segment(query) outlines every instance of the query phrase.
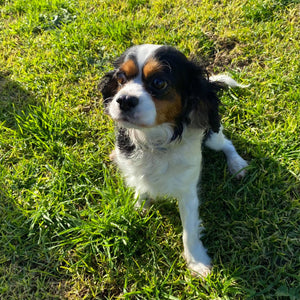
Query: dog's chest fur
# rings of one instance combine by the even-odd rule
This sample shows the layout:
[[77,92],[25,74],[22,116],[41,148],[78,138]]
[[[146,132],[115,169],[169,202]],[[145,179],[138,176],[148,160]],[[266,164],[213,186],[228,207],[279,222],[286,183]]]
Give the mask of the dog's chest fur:
[[[181,139],[167,143],[162,143],[161,140],[165,140],[165,136],[162,134],[153,137],[153,132],[141,133],[134,130],[130,130],[122,129],[119,133],[115,159],[118,165],[125,177],[127,184],[135,189],[140,195],[147,194],[152,197],[168,195],[178,197],[186,193],[191,187],[197,185],[200,174],[201,162],[201,145],[203,137],[203,131],[198,129],[186,129]],[[164,129],[161,130],[167,135],[168,131]]]

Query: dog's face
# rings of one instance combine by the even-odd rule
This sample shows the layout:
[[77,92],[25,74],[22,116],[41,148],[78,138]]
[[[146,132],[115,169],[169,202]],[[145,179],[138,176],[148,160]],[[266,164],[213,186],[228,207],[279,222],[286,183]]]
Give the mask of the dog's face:
[[215,95],[214,88],[205,77],[203,70],[190,61],[179,51],[171,47],[146,44],[129,48],[115,63],[115,70],[105,75],[100,84],[100,89],[103,95],[106,110],[111,117],[123,127],[134,128],[154,127],[165,123],[169,124],[175,128],[182,127],[182,123],[193,123],[199,126],[217,128],[219,124],[209,124],[212,122],[218,123],[218,100]]

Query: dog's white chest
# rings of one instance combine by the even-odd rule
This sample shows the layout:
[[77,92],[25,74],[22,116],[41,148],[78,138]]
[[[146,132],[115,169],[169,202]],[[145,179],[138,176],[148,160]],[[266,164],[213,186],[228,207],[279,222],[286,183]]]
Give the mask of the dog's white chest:
[[117,151],[117,162],[129,186],[134,187],[137,192],[141,194],[147,193],[153,197],[168,195],[177,197],[188,189],[192,185],[197,184],[200,173],[201,163],[201,144],[203,135],[201,131],[197,130],[191,131],[191,130],[183,135],[182,140],[161,148],[151,149],[139,149],[135,152],[134,156],[130,158],[126,158],[121,153]]

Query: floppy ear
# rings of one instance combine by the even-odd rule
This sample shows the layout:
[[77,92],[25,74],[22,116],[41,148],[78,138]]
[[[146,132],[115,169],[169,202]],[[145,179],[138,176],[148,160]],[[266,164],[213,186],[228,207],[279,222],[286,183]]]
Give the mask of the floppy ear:
[[117,93],[118,86],[118,82],[117,81],[114,77],[115,71],[110,71],[103,76],[98,86],[99,89],[103,96],[104,104],[105,106],[111,101],[113,96]]
[[208,128],[212,129],[214,132],[218,132],[220,127],[219,107],[220,101],[217,95],[217,92],[220,88],[220,86],[209,81],[206,72],[200,67],[192,63],[192,67],[191,78],[189,85],[189,93],[188,97],[192,104],[192,109],[190,115],[191,122],[191,126],[195,127]]
[[114,75],[115,75],[116,71],[124,61],[126,57],[131,50],[131,48],[129,48],[119,57],[114,61],[113,65],[115,69],[105,74],[102,78],[98,86],[99,89],[103,96],[104,103],[105,107],[111,102],[114,96],[118,91],[119,85]]

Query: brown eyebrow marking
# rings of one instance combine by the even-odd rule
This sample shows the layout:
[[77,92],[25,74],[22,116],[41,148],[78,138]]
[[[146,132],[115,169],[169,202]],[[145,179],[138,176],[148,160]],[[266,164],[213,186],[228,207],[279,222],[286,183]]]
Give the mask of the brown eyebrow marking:
[[137,66],[135,62],[131,59],[129,59],[121,65],[120,70],[122,70],[126,75],[129,78],[135,77],[138,73],[139,71]]
[[143,70],[143,74],[146,79],[157,72],[161,71],[163,69],[163,65],[158,61],[153,58],[152,58],[144,65]]

